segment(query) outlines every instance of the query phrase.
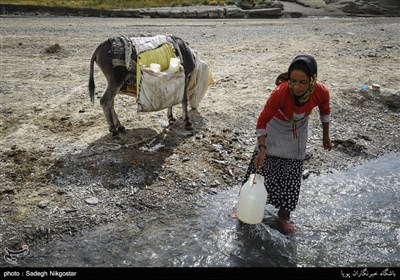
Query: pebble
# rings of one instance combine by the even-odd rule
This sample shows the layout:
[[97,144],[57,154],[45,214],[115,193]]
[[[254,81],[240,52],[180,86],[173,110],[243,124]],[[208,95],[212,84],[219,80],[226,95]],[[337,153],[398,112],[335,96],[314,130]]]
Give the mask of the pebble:
[[85,198],[85,202],[90,205],[95,205],[99,203],[99,200],[95,197],[90,197],[86,199]]
[[38,205],[39,207],[43,209],[47,207],[49,205],[50,201],[48,200],[43,200],[39,202]]

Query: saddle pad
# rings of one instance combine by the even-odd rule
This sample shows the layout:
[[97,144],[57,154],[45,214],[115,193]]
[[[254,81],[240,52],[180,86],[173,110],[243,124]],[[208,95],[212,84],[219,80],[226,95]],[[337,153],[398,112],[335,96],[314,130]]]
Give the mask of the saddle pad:
[[134,37],[130,38],[131,41],[135,47],[136,52],[138,55],[142,53],[143,52],[150,50],[155,49],[164,44],[169,42],[167,36],[165,35],[155,35],[157,36],[147,37]]
[[132,57],[133,51],[133,46],[131,40],[125,36],[120,36],[116,37],[112,37],[108,39],[111,43],[111,51],[112,61],[113,67],[122,66],[126,66],[127,70],[130,71],[133,69],[136,64],[133,59]]

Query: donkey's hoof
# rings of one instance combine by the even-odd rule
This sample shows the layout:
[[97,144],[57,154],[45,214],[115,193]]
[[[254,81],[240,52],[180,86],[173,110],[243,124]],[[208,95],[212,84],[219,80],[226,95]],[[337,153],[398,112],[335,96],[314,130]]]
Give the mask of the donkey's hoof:
[[115,137],[119,135],[121,133],[117,130],[110,130],[111,133],[113,137]]
[[126,131],[125,127],[121,125],[121,126],[118,127],[118,131],[122,133],[126,132]]
[[188,130],[193,130],[194,129],[192,123],[188,122],[185,124],[185,129]]
[[177,122],[178,121],[174,118],[170,119],[169,118],[168,127],[170,127],[174,126]]

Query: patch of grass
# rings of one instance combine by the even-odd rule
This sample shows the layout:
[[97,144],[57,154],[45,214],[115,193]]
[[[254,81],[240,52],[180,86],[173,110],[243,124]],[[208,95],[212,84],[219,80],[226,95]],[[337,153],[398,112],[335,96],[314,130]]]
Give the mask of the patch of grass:
[[[1,0],[0,3],[3,4],[10,4],[33,5],[45,6],[60,7],[90,8],[101,9],[129,9],[159,7],[189,6],[196,5],[208,5],[210,1],[208,0]],[[229,1],[225,1],[225,4],[233,4],[236,2],[233,0]]]

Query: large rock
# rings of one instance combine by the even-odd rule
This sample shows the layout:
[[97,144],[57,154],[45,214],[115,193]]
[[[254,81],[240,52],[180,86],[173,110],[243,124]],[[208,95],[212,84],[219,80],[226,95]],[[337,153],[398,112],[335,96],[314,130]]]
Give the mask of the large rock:
[[239,0],[235,3],[236,5],[236,6],[240,8],[245,10],[252,9],[253,9],[255,5],[255,1],[253,0]]
[[350,1],[343,2],[344,4],[343,11],[350,14],[373,15],[383,15],[400,16],[400,1],[393,1],[389,0],[379,1],[365,0],[363,1],[358,1],[348,2]]
[[281,17],[282,15],[282,9],[280,8],[268,8],[266,9],[256,9],[246,10],[245,13],[246,17],[249,18],[264,18]]
[[306,7],[317,8],[322,8],[330,10],[334,7],[350,15],[361,15],[384,16],[400,16],[400,0],[335,0],[296,0],[290,2],[295,2],[301,5]]
[[256,0],[258,1],[252,0],[239,0],[236,2],[236,6],[244,10],[262,9],[277,8],[283,9],[284,5],[279,1],[267,0]]

